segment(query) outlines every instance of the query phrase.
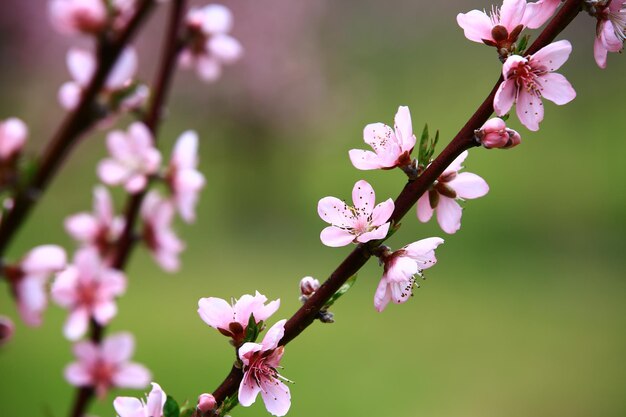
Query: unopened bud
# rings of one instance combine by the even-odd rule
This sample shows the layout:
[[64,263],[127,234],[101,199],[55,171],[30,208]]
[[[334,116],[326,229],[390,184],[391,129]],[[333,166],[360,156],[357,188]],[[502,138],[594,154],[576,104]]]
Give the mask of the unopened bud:
[[17,118],[10,118],[0,123],[0,160],[8,160],[21,151],[26,141],[28,133],[28,128],[24,122]]
[[9,318],[4,316],[0,316],[0,346],[1,346],[8,342],[12,337],[14,333],[14,324]]
[[491,34],[493,38],[496,42],[501,42],[507,40],[509,36],[508,30],[504,26],[500,25],[497,25],[492,28]]
[[216,400],[215,398],[212,394],[204,393],[198,397],[198,403],[197,408],[202,412],[207,412],[216,408]]
[[492,118],[483,125],[483,127],[476,132],[476,137],[486,149],[496,148],[507,149],[516,146],[521,143],[521,138],[518,132],[515,131],[506,127],[506,123],[500,118]]
[[307,277],[302,278],[300,282],[300,290],[301,296],[306,298],[310,297],[313,293],[319,289],[320,285],[319,281],[309,276],[305,276]]

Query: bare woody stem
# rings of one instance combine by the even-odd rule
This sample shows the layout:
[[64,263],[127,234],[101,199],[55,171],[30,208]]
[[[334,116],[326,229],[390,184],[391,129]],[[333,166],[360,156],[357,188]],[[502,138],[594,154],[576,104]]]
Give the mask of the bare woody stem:
[[[186,0],[174,0],[172,3],[168,29],[164,41],[164,50],[152,90],[153,96],[143,121],[152,133],[155,140],[163,109],[175,69],[179,50],[179,34],[185,10]],[[124,269],[134,243],[133,233],[141,204],[145,195],[145,192],[128,196],[125,212],[125,227],[118,241],[115,254],[112,263],[112,267],[120,270]],[[72,417],[82,417],[95,394],[93,387],[79,387],[76,392],[75,400],[70,415]],[[91,320],[90,325],[90,338],[93,343],[100,344],[106,328]]]
[[[493,102],[497,89],[503,81],[502,75],[496,83],[488,96],[450,143],[416,180],[408,182],[395,201],[395,209],[390,220],[397,224],[415,204],[419,198],[455,159],[464,151],[478,145],[474,139],[474,131],[482,126],[486,122],[493,112]],[[285,324],[285,333],[279,344],[284,346],[301,334],[316,318],[319,312],[334,293],[367,262],[371,255],[371,247],[367,244],[360,244],[349,254],[324,283],[307,301]],[[532,54],[552,42],[556,37],[580,12],[583,0],[567,0],[556,15],[528,49],[526,54]],[[236,393],[243,375],[241,369],[233,367],[224,381],[214,390],[213,394],[219,404]]]
[[89,84],[84,90],[76,109],[68,114],[51,140],[40,158],[38,169],[31,181],[14,195],[14,204],[0,225],[0,258],[4,255],[11,241],[55,175],[70,151],[85,132],[89,130],[98,119],[98,112],[95,106],[95,100],[102,88],[120,54],[134,36],[154,5],[154,0],[142,0],[138,5],[135,13],[126,27],[119,35],[112,38],[102,37],[99,41],[97,50],[98,66]]

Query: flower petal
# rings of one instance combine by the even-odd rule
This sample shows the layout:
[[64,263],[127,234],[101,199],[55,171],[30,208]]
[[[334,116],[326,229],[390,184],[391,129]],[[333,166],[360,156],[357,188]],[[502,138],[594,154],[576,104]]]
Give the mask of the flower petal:
[[283,383],[276,378],[265,378],[261,380],[261,394],[267,410],[270,414],[277,416],[283,416],[287,414],[291,404],[291,400],[289,388]]
[[22,270],[27,274],[48,274],[59,271],[65,267],[66,263],[66,255],[64,250],[60,246],[54,245],[41,245],[28,252],[21,263]]
[[484,12],[477,10],[473,10],[465,14],[461,13],[457,15],[457,22],[464,31],[465,38],[475,42],[483,43],[483,39],[492,40],[492,36],[491,32],[493,27],[491,20]]
[[134,363],[127,363],[129,364],[124,364],[118,368],[117,372],[112,377],[112,382],[117,387],[124,388],[141,389],[147,386],[151,378],[151,374],[149,370],[142,365]]
[[89,314],[86,308],[78,308],[71,311],[65,323],[64,328],[64,334],[66,338],[72,341],[75,341],[79,339],[86,333],[89,321]]
[[198,302],[198,313],[203,321],[212,327],[217,329],[219,328],[228,329],[229,324],[235,321],[235,315],[233,309],[229,303],[222,299],[213,297],[201,298]]
[[537,131],[539,128],[539,124],[543,119],[544,112],[541,98],[534,94],[522,89],[519,94],[516,106],[516,113],[521,123],[532,131]]
[[103,359],[110,363],[121,363],[125,362],[131,358],[134,351],[134,339],[131,333],[123,332],[108,336],[103,342],[101,348]]
[[487,194],[489,190],[489,187],[485,180],[479,176],[472,173],[464,172],[459,174],[451,181],[447,184],[456,192],[458,197],[465,199],[473,199],[481,197]]
[[352,212],[346,204],[346,203],[335,197],[323,197],[318,204],[318,214],[326,222],[339,227],[351,227],[353,220]]
[[500,10],[500,24],[505,27],[506,27],[509,33],[513,31],[522,21],[524,14],[526,6],[526,0],[504,0],[502,6]]
[[365,150],[355,149],[349,150],[349,156],[352,163],[355,168],[362,170],[366,170],[379,169],[387,166],[381,159],[378,155],[373,152]]
[[393,199],[390,198],[385,201],[380,203],[374,207],[371,218],[371,225],[375,226],[379,226],[389,221],[392,215],[395,208],[394,204]]
[[282,338],[284,334],[284,326],[286,322],[286,318],[277,322],[267,331],[261,344],[265,351],[277,348],[279,342]]
[[347,230],[343,229],[333,226],[328,226],[321,231],[320,238],[323,244],[330,247],[339,247],[347,245],[352,242],[355,238],[354,234]]
[[514,80],[506,80],[502,83],[501,83],[495,95],[493,104],[495,112],[498,116],[502,116],[509,112],[515,100],[517,89],[516,85]]
[[145,417],[145,415],[142,402],[138,399],[133,397],[116,397],[113,402],[114,408],[116,412],[119,417]]
[[356,182],[353,188],[352,193],[352,198],[354,203],[354,207],[359,211],[360,211],[360,215],[368,216],[374,210],[375,200],[375,193],[371,185],[367,181],[361,180]]
[[542,96],[558,105],[563,105],[570,102],[577,96],[575,91],[569,82],[563,75],[556,73],[549,73],[539,77],[541,84],[541,92]]
[[434,210],[430,205],[429,196],[428,190],[418,199],[417,206],[417,216],[419,220],[423,223],[428,222],[432,217]]
[[390,223],[386,223],[373,230],[362,234],[357,237],[357,241],[361,243],[365,243],[374,240],[384,239],[387,235],[390,227]]
[[383,277],[380,281],[376,290],[374,297],[374,306],[378,312],[382,312],[386,307],[391,299],[391,292],[387,280]]
[[460,229],[461,223],[462,209],[458,203],[453,199],[442,196],[441,195],[437,209],[437,219],[439,224],[443,231],[449,234],[453,234]]
[[240,384],[238,394],[238,399],[240,404],[245,407],[252,405],[255,401],[261,389],[259,386],[250,374],[251,373],[246,372]]
[[409,108],[406,106],[400,106],[395,116],[395,131],[398,142],[401,146],[401,152],[411,151],[415,145],[416,141],[416,137],[413,133],[411,116]]
[[570,42],[566,40],[562,40],[550,44],[544,47],[531,56],[530,60],[531,64],[534,63],[547,67],[550,72],[557,70],[567,61],[572,50],[572,46]]

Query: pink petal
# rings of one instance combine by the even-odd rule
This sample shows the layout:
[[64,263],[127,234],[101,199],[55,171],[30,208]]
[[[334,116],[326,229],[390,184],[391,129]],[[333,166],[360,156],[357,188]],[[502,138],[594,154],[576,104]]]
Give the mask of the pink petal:
[[412,293],[412,287],[413,281],[409,281],[407,282],[389,282],[389,287],[391,294],[391,300],[396,304],[400,304],[406,302]]
[[383,277],[380,281],[376,290],[374,298],[374,306],[378,312],[382,312],[386,307],[391,299],[391,292],[387,280]]
[[543,119],[544,112],[541,98],[523,89],[521,89],[519,94],[516,106],[516,113],[521,123],[532,131],[537,131],[539,128],[539,124]]
[[376,154],[370,151],[357,149],[353,149],[349,151],[349,156],[352,163],[355,168],[362,170],[366,170],[379,169],[387,166],[385,162]]
[[10,118],[1,123],[0,124],[0,158],[7,159],[20,151],[23,147],[26,141],[28,134],[28,128],[24,122],[17,118]]
[[86,333],[89,321],[89,314],[86,308],[81,307],[71,311],[65,323],[64,328],[64,335],[68,340],[75,341],[79,339]]
[[608,51],[602,42],[600,37],[596,37],[594,43],[594,57],[598,66],[603,69],[606,68],[607,59]]
[[395,129],[396,137],[401,146],[401,151],[403,152],[412,150],[416,142],[416,138],[413,133],[411,116],[409,108],[406,106],[400,106],[395,116]]
[[243,326],[246,327],[252,314],[254,314],[257,324],[260,320],[257,316],[257,310],[261,308],[267,300],[267,297],[261,294],[257,291],[254,296],[247,294],[244,295],[239,298],[233,307],[236,320],[238,322]]
[[127,282],[125,274],[122,271],[111,268],[107,268],[100,272],[100,283],[99,292],[101,297],[110,298],[122,295],[125,291]]
[[131,176],[125,183],[125,190],[131,194],[135,194],[140,192],[140,191],[144,190],[147,184],[147,179],[145,175],[137,174]]
[[463,152],[444,170],[444,175],[447,174],[460,171],[463,167],[462,164],[469,154],[467,150]]
[[162,389],[160,385],[152,381],[152,389],[148,396],[146,406],[146,411],[148,416],[155,416],[160,417],[163,413],[163,407],[167,399],[167,395]]
[[139,364],[131,363],[122,365],[112,377],[113,384],[117,387],[124,388],[141,389],[147,386],[151,378],[151,373],[147,368]]
[[220,62],[216,59],[207,55],[203,55],[198,58],[196,64],[196,70],[201,79],[206,82],[213,82],[217,80],[221,75],[222,71]]
[[137,69],[137,65],[138,61],[136,51],[131,47],[126,47],[119,56],[106,82],[107,87],[114,90],[122,88],[128,85],[132,80]]
[[385,276],[388,283],[403,283],[407,284],[414,275],[418,272],[419,268],[417,262],[411,258],[406,256],[397,256],[388,267]]
[[82,92],[82,88],[75,82],[65,82],[61,87],[58,92],[57,98],[60,104],[64,109],[69,110],[73,110],[78,104],[81,98]]
[[67,268],[58,274],[51,288],[51,296],[56,303],[62,307],[68,308],[77,302],[78,297],[76,293],[76,290],[79,277],[79,271],[75,266],[71,265]]
[[571,85],[563,75],[555,73],[549,73],[539,77],[541,84],[541,92],[542,96],[558,105],[563,105],[573,100],[576,96],[576,92]]
[[16,288],[19,313],[23,321],[30,326],[39,326],[41,323],[41,314],[47,305],[47,299],[45,289],[46,277],[36,276],[24,276],[17,285]]
[[423,239],[408,245],[403,248],[407,253],[407,255],[419,263],[420,270],[429,268],[437,262],[434,251],[438,246],[444,242],[443,239],[436,237],[429,238]]
[[102,182],[108,185],[118,185],[125,181],[131,173],[128,168],[120,164],[117,160],[111,159],[106,159],[101,161],[98,165],[97,170],[98,176]]
[[371,219],[371,225],[375,226],[379,226],[389,221],[393,212],[395,208],[394,203],[392,198],[380,203],[373,208]]
[[66,263],[66,255],[64,250],[60,246],[54,245],[43,245],[34,248],[26,254],[21,263],[22,270],[27,274],[48,274],[59,271],[65,267]]
[[172,158],[172,161],[178,169],[184,168],[187,169],[191,169],[196,168],[198,156],[197,157],[198,149],[198,136],[196,132],[189,130],[180,135],[174,147]]
[[347,245],[355,239],[355,235],[349,231],[333,226],[329,226],[322,230],[320,237],[323,244],[330,247],[339,247]]
[[203,7],[201,10],[203,13],[202,30],[208,34],[217,34],[229,32],[232,28],[233,22],[233,17],[231,11],[225,6],[217,4],[211,4]]
[[89,370],[83,367],[81,363],[72,363],[65,368],[64,374],[66,379],[71,385],[78,386],[88,386],[94,384],[93,378]]
[[353,219],[352,213],[346,204],[342,201],[335,197],[323,197],[318,204],[318,214],[326,222],[339,227],[349,227],[352,225]]
[[503,65],[502,72],[504,79],[508,80],[511,73],[519,67],[527,64],[528,60],[525,58],[518,55],[509,56]]
[[374,210],[375,200],[375,193],[373,189],[369,183],[363,180],[359,180],[361,181],[356,182],[353,188],[352,193],[352,198],[354,203],[354,207],[362,213],[368,216]]
[[531,56],[530,60],[531,66],[536,67],[534,66],[541,65],[547,67],[550,72],[557,70],[567,61],[572,50],[572,46],[570,42],[566,40],[561,40],[547,45]]
[[217,35],[210,38],[207,44],[207,49],[221,62],[227,64],[231,64],[240,59],[243,54],[243,48],[240,42],[236,39],[228,35]]
[[72,349],[73,352],[78,361],[88,368],[93,366],[100,358],[100,353],[99,349],[93,342],[89,341],[80,341],[82,342],[75,343]]
[[417,205],[417,216],[420,221],[424,223],[428,222],[432,217],[434,211],[430,204],[428,192],[427,190],[418,200]]
[[84,87],[88,84],[95,70],[96,62],[92,53],[82,49],[77,48],[73,48],[69,50],[66,58],[69,71],[75,81],[80,85]]
[[245,365],[250,365],[249,359],[255,352],[259,352],[263,349],[262,345],[257,343],[246,342],[239,348],[238,353],[239,357]]
[[468,199],[473,199],[481,197],[487,194],[489,187],[485,180],[479,176],[472,173],[464,172],[459,174],[451,181],[448,184],[457,194],[459,198]]
[[264,351],[274,349],[277,347],[280,340],[284,334],[284,326],[286,322],[286,318],[277,322],[267,331],[261,344]]
[[131,358],[134,351],[134,339],[131,333],[123,332],[108,336],[103,342],[101,347],[102,357],[105,361],[111,364],[123,363],[127,361]]
[[116,397],[113,402],[114,408],[116,412],[119,417],[145,417],[144,408],[143,404],[139,399],[132,397]]
[[500,24],[505,27],[506,27],[509,33],[513,31],[522,21],[522,20],[526,6],[526,0],[504,0],[503,4],[500,10]]
[[378,156],[382,166],[387,167],[392,167],[401,153],[401,149],[394,132],[390,127],[382,123],[373,123],[365,126],[363,136],[364,134],[364,141],[369,144]]
[[514,80],[507,80],[500,84],[498,89],[494,98],[494,103],[493,103],[495,112],[498,116],[502,116],[509,112],[515,100],[517,89],[516,85]]
[[462,209],[458,203],[453,199],[442,196],[441,195],[437,209],[437,219],[439,224],[443,231],[449,234],[453,234],[460,229],[461,223]]
[[457,14],[457,22],[464,31],[465,37],[470,40],[476,42],[483,43],[483,39],[492,40],[492,36],[491,32],[493,27],[491,20],[485,13],[478,10],[473,10],[465,14]]
[[261,394],[267,410],[270,414],[277,416],[283,416],[287,414],[291,404],[291,400],[289,388],[282,382],[275,378],[271,379],[261,379]]
[[384,239],[387,235],[390,227],[390,223],[386,223],[373,230],[362,234],[357,237],[357,241],[361,243],[365,243],[374,240]]
[[250,374],[249,372],[246,372],[240,384],[238,395],[238,399],[240,404],[245,407],[252,405],[255,401],[261,389]]
[[217,329],[218,328],[228,329],[229,324],[235,321],[235,317],[233,309],[230,304],[224,300],[219,298],[210,297],[208,298],[201,298],[198,303],[198,313],[203,321],[210,326]]
[[129,140],[133,147],[135,151],[139,150],[140,152],[144,152],[145,150],[154,148],[154,140],[153,136],[151,132],[145,124],[141,122],[134,122],[129,126],[128,131],[128,136]]
[[117,312],[117,308],[116,303],[112,300],[104,300],[96,303],[93,307],[92,312],[94,319],[98,324],[102,325],[106,325],[116,316]]
[[560,0],[540,0],[536,2],[527,4],[523,22],[524,25],[532,29],[536,29],[542,26],[547,20],[551,18],[560,4]]
[[70,216],[65,219],[64,225],[67,232],[76,240],[82,242],[88,242],[93,240],[96,238],[99,231],[99,225],[96,219],[91,214],[85,213],[80,213]]
[[110,195],[106,187],[102,186],[95,187],[93,192],[94,196],[94,212],[99,220],[103,223],[107,224],[113,221],[114,218],[113,205]]

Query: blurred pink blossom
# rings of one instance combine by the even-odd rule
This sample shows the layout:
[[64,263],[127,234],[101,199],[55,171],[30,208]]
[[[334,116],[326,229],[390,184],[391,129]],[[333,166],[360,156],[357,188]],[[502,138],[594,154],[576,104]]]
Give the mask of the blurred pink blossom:
[[59,305],[70,310],[69,315],[64,326],[64,335],[70,340],[76,340],[83,336],[87,330],[90,318],[101,325],[106,325],[118,313],[115,298],[123,294],[126,288],[126,278],[123,272],[112,268],[105,263],[95,248],[86,247],[77,251],[74,257],[74,263],[58,274],[52,286],[51,294],[54,301]]
[[192,131],[186,131],[178,138],[173,151],[166,177],[168,184],[173,195],[174,204],[183,220],[191,224],[195,219],[195,208],[200,190],[202,189],[205,183],[204,175],[197,170],[198,158],[198,137],[196,133]]
[[365,243],[374,240],[386,238],[390,225],[389,221],[394,209],[393,199],[389,199],[375,206],[375,194],[371,185],[363,180],[359,180],[353,187],[352,195],[354,206],[348,206],[345,202],[334,197],[326,197],[321,199],[318,204],[318,214],[325,222],[332,224],[321,231],[320,239],[327,246],[335,247],[344,246],[350,243]]
[[562,40],[546,46],[534,54],[527,57],[515,55],[509,57],[504,64],[502,72],[505,80],[500,86],[495,95],[494,104],[495,113],[499,116],[506,114],[515,102],[517,115],[522,124],[532,131],[539,130],[539,123],[543,120],[544,112],[541,98],[544,97],[558,105],[563,105],[571,101],[576,97],[576,93],[571,85],[563,75],[553,72],[560,68],[567,60],[573,48],[568,40]]
[[626,38],[626,1],[622,0],[613,0],[611,1],[601,1],[595,2],[595,15],[597,19],[596,35],[594,45],[594,55],[597,65],[601,68],[605,68],[606,66],[608,52],[621,52]]
[[13,337],[14,331],[14,326],[13,321],[9,318],[5,316],[0,316],[0,346],[6,344]]
[[184,244],[176,235],[172,229],[172,223],[174,216],[174,208],[171,202],[162,198],[156,191],[151,191],[146,197],[142,205],[141,211],[141,215],[144,222],[143,239],[159,266],[167,272],[176,272],[179,268],[179,254],[184,248]]
[[111,388],[124,388],[143,389],[150,381],[151,375],[148,369],[140,364],[129,362],[134,350],[134,337],[129,333],[118,333],[105,338],[100,345],[90,341],[82,341],[75,344],[73,348],[74,354],[78,361],[67,366],[65,370],[65,378],[72,385],[80,387],[94,387],[99,398],[104,398]]
[[96,34],[100,32],[106,27],[107,21],[107,10],[105,1],[101,0],[51,0],[48,4],[48,10],[53,27],[62,34],[75,34],[79,33]]
[[148,128],[142,122],[135,122],[128,127],[127,132],[118,130],[110,132],[107,136],[107,146],[111,157],[100,162],[98,166],[98,174],[102,182],[108,185],[124,185],[126,190],[130,193],[138,193],[146,187],[149,176],[157,172],[161,162],[161,153],[155,148],[153,137]]
[[63,269],[66,264],[66,253],[61,247],[54,245],[43,245],[34,248],[27,253],[18,265],[8,265],[4,267],[4,274],[12,285],[15,296],[17,300],[18,309],[23,321],[29,326],[37,326],[41,324],[41,316],[47,305],[47,284],[49,276]]
[[404,106],[400,106],[395,116],[394,130],[390,127],[382,123],[378,123],[368,124],[364,130],[364,141],[371,146],[374,151],[353,149],[348,152],[353,165],[358,169],[364,170],[377,169],[388,169],[400,166],[409,165],[411,162],[410,154],[415,146],[416,138],[413,132],[410,112],[408,107]]
[[291,400],[289,388],[282,382],[283,378],[276,370],[280,365],[280,361],[284,352],[284,346],[278,346],[279,341],[283,337],[285,320],[281,320],[269,329],[261,343],[246,343],[242,345],[238,352],[239,357],[243,363],[243,378],[240,384],[238,398],[241,405],[247,407],[253,404],[260,392],[268,412],[276,416],[284,416],[290,408]]
[[460,154],[433,184],[428,192],[424,193],[419,199],[417,205],[417,216],[422,223],[430,220],[436,208],[437,211],[437,221],[444,232],[452,234],[459,230],[461,225],[462,209],[456,199],[473,199],[481,197],[487,194],[489,187],[485,180],[475,174],[466,172],[458,173],[463,167],[461,165],[468,155],[468,150]]
[[384,272],[375,294],[374,299],[374,304],[377,311],[382,312],[391,300],[396,304],[405,303],[412,294],[412,290],[414,285],[420,286],[416,283],[415,275],[422,276],[422,271],[432,266],[437,262],[434,251],[438,246],[444,242],[443,239],[436,237],[424,239],[405,246],[401,249],[390,254],[384,258]]
[[12,117],[0,122],[0,160],[5,161],[13,159],[22,149],[26,142],[28,134],[28,127],[23,121],[14,117]]
[[115,410],[119,417],[163,417],[163,408],[168,396],[157,383],[152,382],[152,390],[147,396],[146,402],[142,400],[132,397],[116,397],[113,403]]
[[508,149],[516,146],[521,143],[521,138],[518,132],[512,129],[507,128],[506,123],[501,119],[496,117],[489,120],[478,130],[475,133],[476,137],[484,147],[488,149],[495,148]]

